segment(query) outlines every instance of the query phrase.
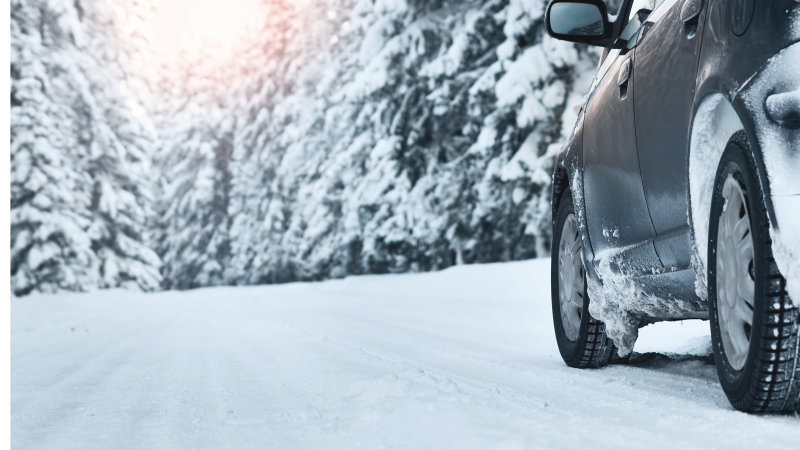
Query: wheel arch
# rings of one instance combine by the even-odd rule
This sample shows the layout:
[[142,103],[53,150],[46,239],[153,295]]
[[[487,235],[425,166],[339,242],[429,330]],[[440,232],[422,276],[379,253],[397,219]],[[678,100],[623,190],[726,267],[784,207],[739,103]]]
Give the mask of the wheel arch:
[[553,178],[552,207],[552,216],[554,222],[558,210],[558,206],[560,203],[565,192],[570,189],[569,174],[568,176],[567,169],[562,165],[557,163]]
[[555,160],[552,185],[551,208],[554,226],[558,208],[564,194],[568,190],[573,193],[573,203],[582,243],[582,254],[587,275],[591,281],[600,282],[592,264],[594,257],[593,248],[589,237],[583,196],[582,177],[583,136],[584,116],[582,112],[578,118],[571,134],[562,147]]
[[707,286],[705,278],[711,200],[716,173],[721,157],[732,137],[739,132],[744,132],[756,163],[757,173],[770,219],[774,221],[769,192],[769,184],[766,177],[761,149],[757,140],[751,113],[740,98],[717,91],[708,91],[697,104],[692,120],[688,158],[688,176],[689,196],[687,216],[689,221],[693,241],[694,261],[698,279],[697,295],[706,298],[705,292],[701,292],[701,287]]
[[578,118],[571,134],[565,141],[555,159],[552,185],[551,208],[553,220],[554,221],[557,213],[557,209],[563,195],[568,189],[574,193],[578,187],[572,185],[580,182],[579,175],[575,176],[582,166],[583,135],[584,115],[582,112]]

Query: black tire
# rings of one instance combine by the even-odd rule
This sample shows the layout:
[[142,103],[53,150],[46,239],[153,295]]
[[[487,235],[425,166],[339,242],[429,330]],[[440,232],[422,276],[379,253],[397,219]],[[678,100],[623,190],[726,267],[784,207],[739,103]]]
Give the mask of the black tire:
[[572,341],[568,338],[562,322],[561,314],[559,270],[559,253],[562,232],[565,222],[570,215],[575,213],[571,193],[568,189],[562,196],[556,215],[553,232],[553,254],[551,260],[551,291],[554,327],[559,351],[564,361],[568,366],[576,368],[595,368],[602,367],[608,364],[627,362],[628,357],[620,358],[612,340],[607,336],[604,323],[594,318],[588,313],[589,299],[585,273],[584,277],[583,302],[579,332],[576,340]]
[[[779,271],[772,254],[769,222],[754,157],[744,132],[739,132],[731,138],[722,157],[716,176],[710,215],[707,280],[708,284],[708,300],[714,356],[721,385],[732,405],[740,411],[755,413],[772,412],[795,412],[800,410],[800,366],[798,359],[798,308],[794,307],[786,291],[786,281]],[[749,335],[749,345],[743,367],[737,371],[728,358],[723,345],[717,291],[717,239],[724,203],[723,186],[730,175],[742,190],[750,222],[753,244],[753,257],[750,272],[754,285],[752,326],[743,328]]]

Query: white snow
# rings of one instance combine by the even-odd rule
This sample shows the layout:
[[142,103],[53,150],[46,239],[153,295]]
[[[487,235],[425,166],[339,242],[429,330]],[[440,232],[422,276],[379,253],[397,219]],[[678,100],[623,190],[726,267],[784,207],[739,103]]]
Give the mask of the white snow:
[[359,51],[359,59],[361,64],[365,65],[380,52],[387,40],[394,35],[396,26],[394,16],[383,16],[372,24],[365,33],[365,37],[361,44]]
[[[756,135],[760,145],[768,179],[770,192],[777,222],[770,230],[773,243],[773,253],[779,268],[787,281],[787,290],[793,299],[800,298],[800,180],[796,177],[800,166],[800,130],[777,123],[768,117],[767,113],[783,117],[789,109],[796,108],[800,97],[800,44],[794,44],[771,58],[762,70],[738,88],[734,95],[740,95],[755,114]],[[720,93],[704,99],[695,118],[692,132],[689,171],[691,206],[691,222],[695,238],[695,267],[697,274],[696,292],[699,297],[706,298],[706,285],[705,279],[710,206],[714,180],[720,158],[730,137],[743,126],[732,106]]]
[[38,294],[11,300],[11,445],[15,448],[91,449],[96,448],[232,448],[371,448],[565,448],[653,449],[760,448],[768,437],[770,449],[795,449],[800,437],[800,419],[792,416],[752,416],[733,411],[719,386],[712,367],[704,362],[707,321],[659,324],[643,328],[636,350],[681,356],[679,363],[662,355],[641,364],[590,370],[569,369],[561,360],[554,339],[549,291],[550,260],[543,259],[526,262],[458,267],[435,273],[359,277],[329,282],[144,294],[118,290],[54,296]]
[[647,326],[639,330],[639,337],[636,343],[636,352],[641,353],[655,352],[674,355],[681,354],[697,356],[708,356],[712,354],[711,339],[709,332],[709,322],[704,320],[682,320],[684,321],[663,322]]
[[796,114],[800,109],[800,90],[796,90],[791,92],[786,92],[772,95],[767,98],[765,106],[769,115],[779,120],[784,121],[790,118],[792,114]]
[[643,273],[660,274],[667,270],[661,267],[653,267],[624,256],[629,247],[619,249],[602,251],[595,255],[597,273],[602,281],[602,285],[590,279],[588,285],[590,296],[594,301],[590,305],[589,309],[592,316],[604,322],[608,334],[619,348],[620,354],[624,356],[632,352],[637,341],[639,324],[644,317],[672,318],[705,316],[706,307],[704,303],[699,303],[671,297],[665,298],[650,294],[641,285],[641,279],[633,275]]
[[[152,291],[161,285],[160,258],[149,247],[147,221],[152,214],[149,175],[155,136],[154,127],[145,110],[146,99],[140,95],[135,65],[144,55],[135,49],[147,38],[140,22],[153,6],[148,0],[136,1],[79,2],[66,0],[13,0],[11,4],[10,55],[11,68],[10,153],[12,291],[22,295],[32,290],[47,292],[129,286]],[[115,30],[123,21],[128,25]]]
[[739,89],[744,92],[743,99],[756,114],[754,118],[757,137],[763,151],[764,165],[766,170],[777,223],[770,230],[773,243],[773,254],[781,272],[787,280],[787,290],[796,303],[800,297],[800,208],[800,179],[797,175],[800,170],[800,129],[779,124],[767,117],[767,108],[774,113],[791,108],[797,109],[800,98],[800,42],[790,46],[771,58],[762,70]]

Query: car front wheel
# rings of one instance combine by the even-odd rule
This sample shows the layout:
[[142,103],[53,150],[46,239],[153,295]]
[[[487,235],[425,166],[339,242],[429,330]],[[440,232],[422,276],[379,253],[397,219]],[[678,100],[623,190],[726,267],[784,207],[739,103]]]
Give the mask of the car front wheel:
[[721,385],[731,403],[736,409],[747,412],[795,412],[800,408],[800,370],[798,358],[798,308],[794,306],[786,291],[786,281],[779,271],[772,254],[769,230],[770,226],[753,156],[744,134],[740,131],[730,140],[722,157],[716,176],[711,207],[708,254],[708,297],[714,355]]

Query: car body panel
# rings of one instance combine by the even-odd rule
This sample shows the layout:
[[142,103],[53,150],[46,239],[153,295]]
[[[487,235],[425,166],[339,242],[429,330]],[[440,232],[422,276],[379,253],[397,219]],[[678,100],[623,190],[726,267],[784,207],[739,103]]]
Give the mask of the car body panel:
[[[567,189],[571,190],[573,197],[573,204],[578,223],[583,225],[578,228],[582,246],[582,254],[584,262],[591,262],[594,258],[593,248],[585,225],[586,221],[585,205],[583,192],[582,160],[584,115],[580,113],[570,136],[556,157],[553,187],[553,213],[551,217],[555,218],[558,202]],[[599,281],[596,274],[590,264],[586,265],[589,277]]]
[[[648,215],[653,218],[651,243],[663,265],[649,275],[621,270],[646,293],[684,304],[702,304],[700,279],[704,271],[692,257],[695,236],[691,231],[689,167],[691,133],[695,115],[704,99],[714,95],[723,95],[736,112],[756,154],[770,218],[774,226],[781,228],[775,216],[759,135],[754,117],[763,116],[763,99],[753,99],[750,82],[777,53],[800,40],[800,2],[793,0],[757,0],[748,18],[749,0],[706,0],[694,39],[699,43],[669,51],[697,55],[681,62],[681,82],[690,92],[679,92],[655,82],[642,82],[643,77],[659,73],[658,63],[648,68],[647,59],[657,60],[658,45],[647,43],[659,21],[671,13],[674,21],[682,1],[663,0],[647,20],[653,22],[635,48],[631,92],[635,103],[640,102],[641,107],[635,113],[637,148],[643,194],[646,199]],[[618,192],[628,193],[636,189],[619,187],[618,180],[608,183],[599,178],[600,171],[608,172],[605,177],[621,179],[632,174],[630,159],[624,159],[621,168],[606,167],[620,157],[618,148],[599,149],[602,138],[588,128],[595,126],[591,116],[593,107],[610,115],[617,106],[605,107],[594,104],[603,96],[614,99],[599,86],[604,78],[617,79],[613,61],[603,61],[584,112],[580,116],[572,136],[568,138],[557,158],[558,179],[569,184],[575,193],[575,204],[584,250],[584,261],[589,279],[603,281],[596,266],[608,249],[626,249],[609,241],[602,233],[604,223],[621,223],[622,218],[603,222],[611,214],[627,214],[618,208],[591,205],[600,194],[626,201]],[[654,321],[702,317],[704,312],[693,307],[643,311],[641,325]],[[662,118],[666,111],[646,106],[671,93],[680,94],[680,101],[666,105],[667,110],[677,109],[683,120],[674,120]],[[625,242],[636,247],[638,239],[648,240],[640,210],[635,221],[643,232],[627,235]],[[640,122],[660,119],[670,125],[664,129],[651,127],[652,136],[639,135],[647,128]],[[680,135],[668,145],[661,145],[656,136],[669,137],[670,132]],[[554,209],[558,202],[557,179],[554,183]],[[664,31],[665,35],[677,36],[678,28]],[[604,53],[611,59],[615,49]],[[621,5],[621,13],[631,2]],[[660,69],[670,75],[668,66]],[[616,22],[615,30],[619,31],[621,24]],[[687,258],[693,263],[686,268]],[[662,58],[667,65],[671,58]],[[793,23],[788,16],[798,18]],[[609,154],[597,156],[601,151]]]
[[[760,143],[755,131],[754,112],[743,100],[742,90],[747,87],[747,82],[775,55],[785,48],[800,41],[800,30],[797,26],[793,27],[790,18],[800,16],[800,2],[793,0],[758,0],[747,31],[741,36],[736,36],[733,29],[737,19],[737,3],[723,0],[710,0],[708,15],[697,75],[697,85],[693,108],[694,113],[706,97],[716,94],[721,94],[730,102],[740,118],[756,158],[762,180],[766,170],[763,163],[763,155]],[[773,223],[777,223],[772,203],[768,201],[767,206],[770,219]],[[762,186],[767,200],[771,195],[771,186],[767,182]]]
[[643,184],[653,225],[657,235],[653,245],[665,267],[685,269],[691,265],[691,240],[688,216],[688,180],[685,176],[696,74],[703,33],[703,10],[696,25],[686,25],[681,20],[681,12],[684,2],[679,0],[665,0],[652,12],[643,26],[635,48],[635,67],[637,88],[634,97],[637,143]]
[[606,252],[624,252],[639,263],[642,272],[661,266],[652,242],[655,232],[649,214],[642,184],[636,141],[636,134],[633,116],[635,81],[630,78],[626,87],[619,86],[620,75],[634,65],[633,53],[624,49],[617,54],[609,54],[608,69],[597,85],[586,106],[583,142],[583,186],[588,230],[595,254]]

